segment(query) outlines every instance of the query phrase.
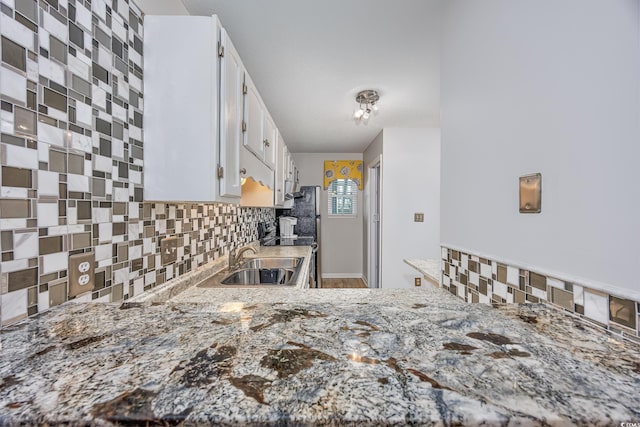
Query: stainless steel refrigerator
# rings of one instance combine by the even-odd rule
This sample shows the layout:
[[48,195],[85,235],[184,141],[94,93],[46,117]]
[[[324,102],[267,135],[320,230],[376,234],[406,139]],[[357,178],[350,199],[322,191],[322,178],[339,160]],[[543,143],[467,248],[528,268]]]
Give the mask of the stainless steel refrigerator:
[[316,287],[321,288],[321,208],[320,204],[321,198],[321,186],[302,186],[294,201],[292,208],[288,211],[287,215],[294,217],[298,219],[297,224],[294,229],[294,233],[298,236],[298,244],[303,244],[311,241],[315,243],[314,247],[315,255],[312,259],[311,273]]

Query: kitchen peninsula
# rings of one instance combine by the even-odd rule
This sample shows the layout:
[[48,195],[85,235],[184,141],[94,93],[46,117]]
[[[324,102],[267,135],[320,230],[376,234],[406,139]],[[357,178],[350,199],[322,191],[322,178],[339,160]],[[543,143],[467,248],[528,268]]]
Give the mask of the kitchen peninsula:
[[640,356],[637,344],[616,340],[544,304],[490,306],[465,303],[441,289],[399,290],[205,289],[193,287],[167,302],[126,302],[122,304],[69,304],[3,329],[0,369],[0,422],[34,424],[57,423],[186,423],[331,425],[380,423],[402,425],[407,423],[559,425],[596,423],[611,424],[640,419],[637,394],[640,383]]

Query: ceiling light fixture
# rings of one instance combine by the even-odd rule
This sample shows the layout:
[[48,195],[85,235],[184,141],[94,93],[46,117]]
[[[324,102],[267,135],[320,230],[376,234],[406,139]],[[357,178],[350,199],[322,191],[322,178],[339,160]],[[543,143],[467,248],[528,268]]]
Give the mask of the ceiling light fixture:
[[356,110],[353,117],[358,122],[362,121],[366,123],[369,119],[373,113],[378,111],[377,103],[380,97],[377,91],[372,89],[368,90],[364,90],[360,92],[356,95],[356,101],[359,105],[359,109]]

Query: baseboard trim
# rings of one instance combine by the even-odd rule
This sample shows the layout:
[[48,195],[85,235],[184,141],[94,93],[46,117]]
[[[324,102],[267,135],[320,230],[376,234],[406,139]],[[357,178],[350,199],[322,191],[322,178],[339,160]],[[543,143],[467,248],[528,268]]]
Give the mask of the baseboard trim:
[[323,279],[332,279],[347,278],[351,278],[362,279],[363,275],[360,273],[323,273],[322,276]]

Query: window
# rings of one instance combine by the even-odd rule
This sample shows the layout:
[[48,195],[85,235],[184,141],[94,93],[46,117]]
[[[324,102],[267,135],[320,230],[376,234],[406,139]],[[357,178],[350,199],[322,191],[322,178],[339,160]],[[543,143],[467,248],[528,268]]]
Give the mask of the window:
[[358,186],[356,182],[350,179],[336,179],[329,184],[328,191],[328,212],[330,216],[355,216],[357,213],[357,206]]

